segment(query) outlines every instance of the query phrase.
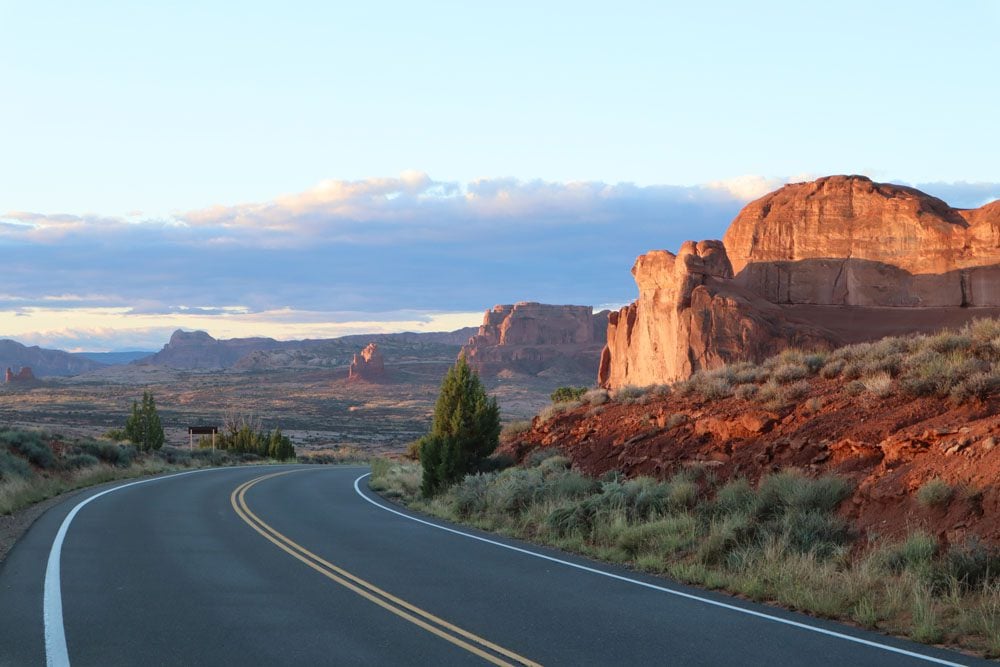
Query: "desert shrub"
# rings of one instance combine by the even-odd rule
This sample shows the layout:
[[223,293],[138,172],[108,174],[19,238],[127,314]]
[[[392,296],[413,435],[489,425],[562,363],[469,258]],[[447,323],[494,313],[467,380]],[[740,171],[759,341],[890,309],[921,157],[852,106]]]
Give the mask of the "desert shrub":
[[634,403],[647,392],[644,388],[629,385],[620,388],[614,393],[613,400],[619,402],[626,404]]
[[570,468],[572,463],[571,459],[558,453],[557,455],[544,458],[537,466],[538,469],[542,474],[547,476],[552,474],[564,472]]
[[954,492],[953,488],[946,482],[939,478],[934,478],[926,482],[918,489],[916,497],[919,504],[926,508],[940,508],[948,505],[953,496]]
[[857,380],[853,380],[844,385],[844,391],[849,395],[854,396],[859,395],[867,390],[867,389],[863,381]]
[[784,392],[787,400],[796,401],[805,397],[811,391],[811,386],[809,382],[805,380],[802,380],[786,386]]
[[533,468],[538,467],[544,463],[547,459],[555,457],[563,457],[562,451],[555,447],[542,447],[531,452],[525,460],[526,467]]
[[770,370],[759,365],[742,362],[731,367],[732,374],[731,381],[735,385],[758,384],[765,382],[770,378]]
[[885,545],[873,552],[872,558],[877,567],[887,572],[898,573],[904,570],[910,570],[920,573],[928,571],[938,551],[938,543],[932,535],[922,531],[910,533],[905,540],[899,543]]
[[501,439],[510,440],[522,435],[527,432],[530,431],[532,424],[530,420],[520,420],[510,422],[504,425],[501,430]]
[[422,439],[417,439],[407,444],[404,454],[404,457],[411,461],[420,462],[420,454],[422,446]]
[[805,365],[788,363],[778,366],[773,372],[771,377],[778,383],[785,384],[806,378],[811,374],[809,369]]
[[0,448],[0,480],[5,480],[15,478],[27,478],[31,476],[32,472],[29,464],[22,458],[14,455],[7,448]]
[[596,510],[596,504],[584,502],[558,507],[550,512],[544,520],[544,525],[553,533],[558,536],[564,536],[572,534],[589,535],[592,529],[594,517]]
[[841,502],[849,496],[852,490],[850,483],[842,478],[830,475],[812,479],[796,471],[783,471],[763,478],[758,488],[755,514],[763,518],[777,516],[789,509],[808,511],[833,512]]
[[846,362],[842,359],[834,359],[825,364],[820,370],[821,377],[828,379],[832,379],[838,377],[844,369]]
[[829,355],[823,352],[814,352],[816,353],[806,354],[803,359],[803,365],[808,369],[809,373],[814,375],[820,372],[820,371],[825,365]]
[[572,471],[566,471],[557,475],[550,475],[546,480],[545,496],[550,499],[558,501],[585,498],[597,492],[600,488],[600,483],[594,478]]
[[731,384],[729,380],[723,377],[716,377],[707,379],[700,383],[700,390],[702,395],[709,400],[716,400],[728,397],[733,393]]
[[824,405],[823,399],[816,397],[808,400],[805,404],[806,410],[810,413],[817,413],[821,410]]
[[643,553],[654,553],[661,558],[667,555],[690,550],[696,544],[699,534],[699,528],[696,520],[688,514],[677,514],[646,523],[628,525],[618,536],[617,544],[629,557],[634,558]]
[[588,387],[578,387],[562,386],[553,391],[550,396],[552,403],[560,403],[580,400],[588,391]]
[[137,454],[137,448],[133,445],[124,445],[101,441],[86,440],[76,444],[81,453],[89,454],[110,465],[123,468],[130,466]]
[[747,480],[743,478],[738,478],[730,481],[717,490],[715,497],[710,509],[714,513],[723,515],[736,513],[745,514],[752,511],[756,502],[756,493]]
[[949,391],[949,399],[956,405],[972,400],[982,400],[1000,388],[1000,376],[995,371],[974,373],[969,377],[954,384]]
[[64,462],[64,468],[72,470],[99,465],[100,463],[96,457],[89,454],[82,453],[78,454],[74,454],[67,457]]
[[583,402],[577,401],[555,403],[548,406],[541,411],[538,416],[539,421],[543,423],[547,422],[560,415],[566,412],[577,408],[581,406]]
[[192,460],[192,455],[191,451],[171,446],[165,446],[155,453],[160,458],[167,463],[173,465],[188,465]]
[[988,365],[981,360],[972,358],[961,352],[940,353],[930,349],[925,349],[908,359],[907,366],[902,379],[903,388],[909,393],[918,396],[948,396],[953,387],[963,382],[972,375],[988,370]]
[[891,375],[887,372],[883,371],[864,378],[860,381],[864,386],[866,391],[878,397],[883,398],[888,397],[893,392],[893,381]]
[[204,463],[211,466],[220,466],[229,463],[231,460],[226,451],[218,449],[195,449],[191,454],[193,459]]
[[957,351],[968,350],[972,345],[972,338],[968,335],[949,331],[945,331],[927,338],[924,344],[925,348],[941,354],[945,354]]
[[496,474],[482,474],[468,475],[459,484],[455,485],[450,496],[453,509],[459,517],[464,518],[484,512],[487,508],[487,493],[491,482],[495,479]]
[[114,428],[107,431],[103,434],[103,437],[114,442],[119,442],[123,441],[127,439],[125,433],[123,429]]
[[581,399],[584,403],[595,406],[602,405],[609,401],[609,391],[599,388],[597,389],[593,389],[588,391],[582,395]]
[[42,434],[37,431],[8,430],[0,433],[0,446],[6,444],[9,450],[19,453],[23,456],[32,464],[43,469],[52,469],[55,465],[55,457],[49,445],[45,442]]
[[511,468],[499,474],[487,490],[489,507],[494,511],[504,514],[511,515],[519,514],[544,494],[544,478],[541,472],[535,469]]
[[965,588],[976,588],[1000,578],[1000,550],[986,545],[975,539],[971,539],[967,542],[957,545],[952,545],[944,556],[943,568],[946,579],[956,581]]
[[756,396],[759,390],[757,384],[742,384],[737,386],[735,392],[735,396],[743,400],[751,400]]

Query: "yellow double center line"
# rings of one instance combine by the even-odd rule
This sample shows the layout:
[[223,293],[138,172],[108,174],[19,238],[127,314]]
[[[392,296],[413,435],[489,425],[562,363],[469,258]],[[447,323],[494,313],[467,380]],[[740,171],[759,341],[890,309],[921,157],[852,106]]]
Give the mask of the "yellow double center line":
[[282,534],[259,518],[248,506],[245,497],[248,490],[260,482],[296,471],[286,471],[261,476],[239,485],[231,494],[231,502],[235,511],[246,523],[276,546],[333,581],[400,617],[449,642],[466,650],[493,664],[513,667],[517,665],[541,667],[539,664],[454,625],[395,596],[327,561]]

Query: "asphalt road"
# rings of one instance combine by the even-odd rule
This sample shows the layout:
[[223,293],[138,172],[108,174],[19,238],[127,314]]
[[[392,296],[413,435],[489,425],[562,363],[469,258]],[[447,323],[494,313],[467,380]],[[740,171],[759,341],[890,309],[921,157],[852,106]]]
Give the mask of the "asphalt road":
[[293,466],[214,469],[141,483],[98,488],[73,497],[44,514],[13,549],[0,570],[0,665],[58,664],[65,656],[73,665],[447,665],[470,664],[613,665],[882,665],[977,664],[969,657],[729,598],[526,544],[417,517],[370,495],[358,467]]

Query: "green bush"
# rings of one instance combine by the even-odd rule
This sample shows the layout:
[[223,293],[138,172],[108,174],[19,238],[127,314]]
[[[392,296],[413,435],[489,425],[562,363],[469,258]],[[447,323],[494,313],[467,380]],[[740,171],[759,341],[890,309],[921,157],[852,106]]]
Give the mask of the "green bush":
[[14,455],[7,449],[0,447],[0,480],[4,480],[16,478],[26,478],[31,477],[32,473],[29,463],[22,458]]
[[49,445],[45,442],[41,433],[37,431],[10,430],[0,433],[0,446],[6,444],[9,450],[23,455],[31,464],[43,469],[51,469],[56,465],[55,457]]
[[946,482],[939,478],[934,478],[924,483],[917,491],[917,500],[920,505],[926,508],[941,508],[947,506],[953,497],[954,491],[952,487]]
[[588,391],[588,387],[578,387],[562,386],[553,391],[550,397],[552,403],[557,403],[580,400]]
[[96,457],[89,454],[80,453],[71,455],[66,458],[64,464],[65,468],[72,470],[98,465],[100,464],[99,460]]

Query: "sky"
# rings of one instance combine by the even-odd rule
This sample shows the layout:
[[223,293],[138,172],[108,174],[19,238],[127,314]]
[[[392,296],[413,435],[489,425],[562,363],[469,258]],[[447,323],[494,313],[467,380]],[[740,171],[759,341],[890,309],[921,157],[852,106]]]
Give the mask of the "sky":
[[490,305],[522,300],[619,306],[636,297],[629,270],[636,256],[653,248],[676,249],[684,239],[718,238],[744,203],[786,182],[841,172],[918,186],[956,206],[977,206],[1000,196],[997,66],[1000,62],[1000,3],[991,1],[834,3],[510,2],[85,3],[0,1],[0,337],[71,350],[158,349],[175,328],[204,329],[219,337],[258,335],[292,338],[403,330],[442,330],[477,323]]

